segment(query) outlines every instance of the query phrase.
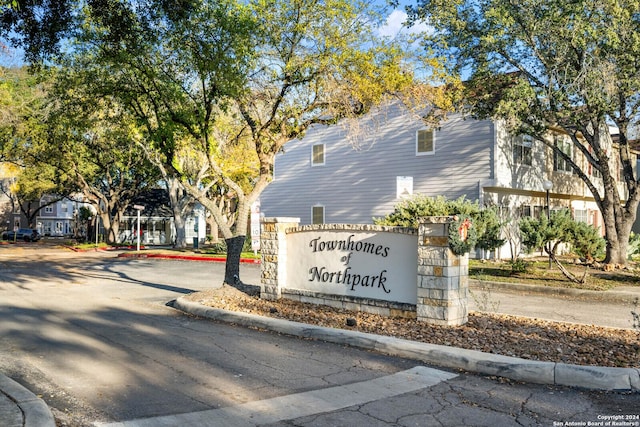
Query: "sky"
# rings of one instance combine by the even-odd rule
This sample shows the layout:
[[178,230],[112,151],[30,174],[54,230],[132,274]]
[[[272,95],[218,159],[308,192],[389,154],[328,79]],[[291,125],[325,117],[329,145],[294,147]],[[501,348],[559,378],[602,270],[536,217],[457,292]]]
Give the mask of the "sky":
[[417,24],[408,29],[403,27],[407,19],[407,14],[401,9],[396,9],[391,12],[387,18],[386,23],[380,30],[380,35],[383,36],[393,37],[401,32],[414,33],[423,32],[428,30],[428,26],[424,23]]

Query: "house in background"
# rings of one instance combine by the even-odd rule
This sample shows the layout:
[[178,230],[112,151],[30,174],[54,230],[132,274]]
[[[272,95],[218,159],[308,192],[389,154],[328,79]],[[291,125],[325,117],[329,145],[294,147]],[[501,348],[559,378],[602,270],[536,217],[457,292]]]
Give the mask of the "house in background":
[[[149,190],[137,197],[125,211],[120,224],[120,233],[118,239],[118,243],[132,243],[136,241],[135,232],[137,228],[137,211],[134,206],[140,206],[144,208],[140,212],[141,245],[172,245],[176,238],[176,230],[169,197],[165,189],[158,188]],[[196,204],[191,212],[185,217],[185,237],[188,244],[197,239],[199,244],[204,243],[206,239],[206,217],[204,208],[200,204]]]
[[41,207],[35,221],[37,230],[41,235],[55,237],[86,235],[87,230],[83,229],[84,225],[81,222],[79,217],[82,207],[95,211],[88,203],[85,203],[79,195],[68,198],[61,199],[57,196],[51,195],[45,195],[39,201]]
[[[524,135],[511,136],[499,121],[466,119],[459,115],[452,115],[436,129],[426,127],[423,121],[395,103],[384,107],[359,121],[357,135],[340,125],[330,127],[320,126],[310,129],[302,140],[290,142],[276,158],[274,180],[263,193],[260,200],[263,214],[268,217],[300,217],[302,224],[329,223],[372,223],[373,217],[382,217],[390,213],[404,196],[419,194],[455,199],[462,196],[483,206],[492,205],[501,207],[507,217],[538,216],[545,211],[547,191],[544,184],[549,185],[550,209],[570,208],[576,219],[601,227],[601,215],[590,192],[562,158],[554,155],[552,150]],[[558,147],[569,154],[576,163],[584,168],[587,164],[581,153],[574,152],[568,136],[558,134],[551,136]]]

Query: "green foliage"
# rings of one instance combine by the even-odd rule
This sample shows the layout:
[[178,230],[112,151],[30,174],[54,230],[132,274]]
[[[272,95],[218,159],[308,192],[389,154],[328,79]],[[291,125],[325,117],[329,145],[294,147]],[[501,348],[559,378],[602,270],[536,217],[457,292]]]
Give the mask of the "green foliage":
[[640,234],[636,234],[632,232],[630,236],[629,244],[628,248],[627,253],[628,258],[633,259],[635,256],[640,254]]
[[518,258],[511,262],[510,261],[511,271],[513,273],[524,273],[529,271],[531,264],[521,258]]
[[431,197],[419,194],[403,200],[395,206],[394,211],[390,214],[382,218],[373,218],[374,224],[390,226],[397,226],[417,228],[421,217],[432,216],[448,216],[460,214],[468,215],[475,218],[478,214],[480,210],[477,203],[467,200],[463,197],[453,200],[449,200],[442,196]]
[[544,214],[539,219],[533,218],[522,218],[520,224],[521,238],[523,244],[529,252],[542,248],[549,250],[554,254],[561,243],[570,244],[575,253],[586,259],[592,259],[602,254],[605,242],[599,234],[598,230],[592,226],[585,223],[574,221],[569,210],[565,209],[552,212],[549,221]]
[[454,221],[449,224],[449,246],[453,253],[457,255],[462,255],[469,252],[475,245],[477,241],[477,227],[473,219],[468,215],[454,215]]
[[93,214],[92,210],[85,206],[81,206],[79,210],[78,217],[79,221],[85,222],[89,220],[93,215]]
[[396,205],[392,213],[382,218],[373,218],[374,223],[378,225],[410,227],[417,228],[420,218],[430,216],[449,216],[456,215],[460,218],[469,218],[472,224],[469,233],[469,242],[458,241],[454,235],[458,234],[459,220],[455,222],[450,234],[453,238],[453,245],[452,250],[457,253],[465,253],[475,246],[487,250],[491,250],[502,246],[505,241],[500,238],[501,227],[499,218],[495,209],[491,208],[481,210],[476,202],[472,202],[461,197],[453,201],[442,196],[431,197],[419,194],[402,201]]
[[479,212],[476,218],[478,238],[476,245],[477,247],[488,251],[502,247],[505,244],[506,240],[500,238],[501,234],[501,224],[499,216],[495,207],[490,207],[479,211]]
[[[635,160],[630,142],[640,122],[639,107],[640,76],[636,60],[640,55],[640,23],[637,12],[640,8],[640,0],[526,0],[514,1],[494,0],[418,1],[407,9],[410,19],[427,21],[433,30],[422,35],[426,50],[437,58],[449,58],[448,69],[455,75],[467,74],[466,92],[459,106],[479,118],[500,119],[514,135],[526,133],[568,163],[588,188],[599,193],[595,198],[603,215],[608,242],[607,247],[607,262],[624,264],[626,260],[627,231],[636,218],[638,201],[630,198],[621,203],[618,182],[626,186],[626,194],[633,195],[638,182],[634,174]],[[554,146],[552,133],[564,134],[578,156],[565,154]],[[620,135],[615,145],[606,134],[610,124],[615,125]],[[619,171],[624,172],[625,180],[618,181]],[[591,172],[593,168],[599,172],[597,180]]]
[[592,226],[583,222],[576,222],[574,226],[572,247],[573,251],[582,258],[589,260],[603,257],[606,242],[602,237],[599,230]]

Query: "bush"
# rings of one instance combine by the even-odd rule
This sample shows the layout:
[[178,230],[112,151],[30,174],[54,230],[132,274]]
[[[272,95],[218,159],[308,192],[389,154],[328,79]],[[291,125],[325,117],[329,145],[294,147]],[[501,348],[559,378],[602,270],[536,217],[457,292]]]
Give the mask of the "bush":
[[478,236],[476,247],[489,251],[502,247],[505,244],[506,240],[500,238],[501,234],[501,225],[498,213],[495,208],[491,207],[480,211],[476,219]]
[[523,273],[528,272],[530,267],[530,263],[527,262],[521,258],[517,258],[517,259],[511,262],[511,272],[515,274],[516,273]]
[[636,234],[632,232],[630,236],[629,244],[627,250],[627,258],[631,259],[635,256],[640,255],[640,234]]
[[[430,197],[419,194],[398,203],[392,213],[383,218],[373,218],[374,224],[387,226],[418,227],[419,218],[430,216],[448,216],[457,215],[461,217],[470,217],[473,229],[472,233],[474,238],[470,243],[481,249],[490,250],[503,246],[505,240],[499,238],[501,233],[501,225],[496,211],[492,208],[481,210],[477,203],[467,200],[463,197],[453,200],[449,200],[442,196]],[[465,251],[466,246],[459,251]]]
[[543,215],[539,219],[531,218],[523,218],[520,223],[522,241],[529,252],[551,245],[551,250],[554,255],[559,244],[564,243],[571,245],[573,252],[584,259],[594,259],[604,254],[605,241],[600,235],[596,228],[583,222],[578,222],[573,219],[569,210],[553,211],[549,220]]
[[590,260],[603,257],[606,242],[604,238],[601,237],[599,230],[591,225],[581,222],[575,222],[573,232],[573,242],[571,242],[574,252],[583,259]]
[[[216,253],[227,253],[227,247],[226,243],[224,239],[220,239],[217,243],[212,244],[208,249],[210,251]],[[241,252],[252,252],[251,245],[251,236],[246,236],[244,244]]]
[[396,205],[392,213],[382,218],[373,218],[374,225],[397,226],[417,228],[418,224],[419,218],[429,216],[446,216],[458,214],[464,214],[475,218],[480,210],[478,204],[467,200],[463,197],[453,200],[449,200],[442,196],[430,197],[420,194],[404,200]]

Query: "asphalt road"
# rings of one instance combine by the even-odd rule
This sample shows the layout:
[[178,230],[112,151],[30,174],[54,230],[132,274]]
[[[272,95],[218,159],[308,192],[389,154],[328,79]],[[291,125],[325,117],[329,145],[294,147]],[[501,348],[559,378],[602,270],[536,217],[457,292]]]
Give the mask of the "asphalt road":
[[[220,286],[224,268],[223,264],[116,258],[113,253],[74,254],[37,245],[0,246],[0,370],[41,396],[53,410],[60,425],[189,425],[198,413],[208,421],[205,425],[335,426],[342,425],[549,425],[562,421],[598,421],[607,416],[639,413],[640,396],[511,383],[490,378],[420,366],[417,362],[315,341],[310,341],[203,320],[182,314],[165,304],[181,295],[204,288]],[[241,273],[244,282],[257,283],[260,267],[243,265]],[[308,402],[327,401],[331,396],[335,402],[325,407]]]

